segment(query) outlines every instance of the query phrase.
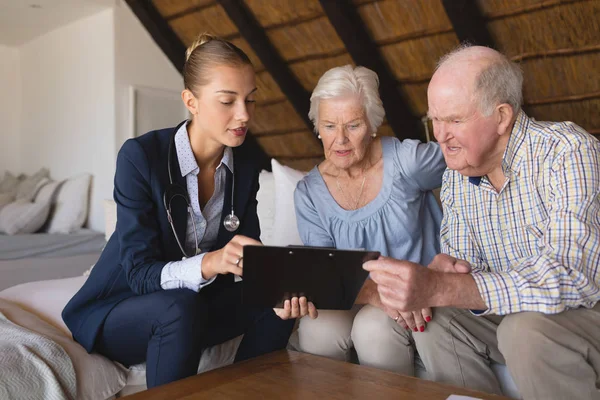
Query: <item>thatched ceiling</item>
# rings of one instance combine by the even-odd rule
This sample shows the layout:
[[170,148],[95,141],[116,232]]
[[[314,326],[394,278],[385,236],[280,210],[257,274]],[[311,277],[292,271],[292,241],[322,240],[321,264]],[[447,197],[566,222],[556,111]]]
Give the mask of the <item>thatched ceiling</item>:
[[437,59],[466,39],[496,48],[521,64],[525,75],[524,99],[526,111],[538,120],[571,120],[600,136],[600,0],[203,0],[126,0],[178,69],[183,64],[184,49],[202,32],[208,32],[227,38],[247,52],[257,71],[259,95],[252,135],[267,154],[292,167],[308,170],[322,159],[322,149],[307,123],[308,97],[319,78],[329,68],[350,63],[364,65],[376,70],[381,78],[381,90],[388,117],[378,134],[423,138],[424,130],[421,121],[427,110],[426,88]]

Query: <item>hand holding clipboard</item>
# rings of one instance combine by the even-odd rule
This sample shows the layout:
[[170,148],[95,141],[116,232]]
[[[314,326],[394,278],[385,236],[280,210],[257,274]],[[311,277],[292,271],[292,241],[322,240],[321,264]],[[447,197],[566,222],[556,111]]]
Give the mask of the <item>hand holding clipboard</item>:
[[310,247],[244,246],[244,263],[243,302],[247,306],[282,308],[285,301],[297,297],[306,297],[317,309],[349,310],[354,304],[358,294],[368,276],[368,272],[361,267],[364,262],[379,258],[379,252],[373,252],[357,250],[342,250],[326,248]]

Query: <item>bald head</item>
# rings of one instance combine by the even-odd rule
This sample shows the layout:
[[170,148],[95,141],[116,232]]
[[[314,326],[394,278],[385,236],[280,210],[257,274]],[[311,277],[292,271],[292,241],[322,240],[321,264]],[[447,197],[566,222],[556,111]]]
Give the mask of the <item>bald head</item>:
[[459,86],[468,98],[476,102],[483,114],[490,115],[494,107],[502,103],[508,103],[512,107],[516,114],[521,107],[522,99],[522,73],[518,65],[512,62],[502,54],[488,47],[464,45],[442,57],[430,82],[429,91],[442,89],[450,85]]
[[442,149],[448,167],[466,176],[482,176],[502,168],[501,162],[512,127],[521,105],[522,74],[519,67],[500,53],[492,49],[478,46],[462,46],[442,58],[428,88],[428,114],[433,122],[434,134]]
[[435,72],[442,70],[453,68],[467,67],[468,68],[481,68],[494,62],[507,61],[506,57],[497,51],[488,47],[478,46],[466,46],[462,46],[447,54],[440,59]]

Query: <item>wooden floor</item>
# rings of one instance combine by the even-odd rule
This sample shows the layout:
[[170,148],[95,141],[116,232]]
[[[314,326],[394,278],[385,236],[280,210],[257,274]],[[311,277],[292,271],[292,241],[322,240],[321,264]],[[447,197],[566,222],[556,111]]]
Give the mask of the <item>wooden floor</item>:
[[299,399],[343,399],[446,400],[450,394],[466,395],[481,399],[505,399],[507,398],[452,387],[363,366],[331,360],[307,354],[283,350],[244,362],[232,365],[126,397],[131,400],[186,399]]

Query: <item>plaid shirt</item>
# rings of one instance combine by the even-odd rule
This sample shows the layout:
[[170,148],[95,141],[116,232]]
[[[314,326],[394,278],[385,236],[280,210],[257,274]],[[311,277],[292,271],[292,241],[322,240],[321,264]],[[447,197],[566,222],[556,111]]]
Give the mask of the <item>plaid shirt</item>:
[[503,157],[502,168],[507,181],[498,193],[486,177],[467,177],[448,169],[444,175],[441,197],[444,210],[441,232],[442,252],[470,262],[473,267],[472,275],[488,309],[482,313],[503,315],[525,311],[533,311],[551,314],[582,306],[592,308],[600,298],[600,151],[600,142],[573,123],[536,122],[520,111]]

